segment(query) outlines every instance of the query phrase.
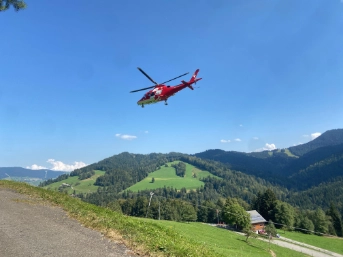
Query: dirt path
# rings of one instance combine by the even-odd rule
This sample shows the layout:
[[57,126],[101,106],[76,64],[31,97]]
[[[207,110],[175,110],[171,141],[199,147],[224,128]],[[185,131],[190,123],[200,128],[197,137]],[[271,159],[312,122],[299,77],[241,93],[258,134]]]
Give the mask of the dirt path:
[[14,257],[67,256],[83,257],[106,256],[116,257],[129,256],[134,256],[124,245],[108,240],[98,232],[84,227],[76,221],[69,218],[61,208],[41,204],[24,195],[16,193],[7,189],[0,188],[0,256]]

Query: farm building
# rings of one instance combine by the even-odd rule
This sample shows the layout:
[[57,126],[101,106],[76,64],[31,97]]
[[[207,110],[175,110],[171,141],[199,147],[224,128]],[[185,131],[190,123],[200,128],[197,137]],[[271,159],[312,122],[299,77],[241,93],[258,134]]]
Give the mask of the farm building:
[[251,219],[251,223],[253,226],[254,231],[264,230],[265,224],[267,221],[255,210],[251,210],[253,211],[247,211],[248,214],[249,212]]

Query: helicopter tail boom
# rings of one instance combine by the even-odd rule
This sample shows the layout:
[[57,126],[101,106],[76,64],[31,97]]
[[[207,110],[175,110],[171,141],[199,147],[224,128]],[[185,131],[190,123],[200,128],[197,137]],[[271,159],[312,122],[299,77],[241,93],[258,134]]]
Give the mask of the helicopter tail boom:
[[195,83],[203,78],[198,78],[198,79],[196,78],[199,71],[199,69],[197,69],[194,73],[190,80],[188,81],[190,82],[187,82],[182,80],[182,83],[190,88],[190,89],[194,90],[194,88],[192,86],[193,83],[197,84]]
[[194,90],[194,88],[192,87],[190,82],[187,83],[186,81],[182,80],[182,83],[188,87],[192,90]]

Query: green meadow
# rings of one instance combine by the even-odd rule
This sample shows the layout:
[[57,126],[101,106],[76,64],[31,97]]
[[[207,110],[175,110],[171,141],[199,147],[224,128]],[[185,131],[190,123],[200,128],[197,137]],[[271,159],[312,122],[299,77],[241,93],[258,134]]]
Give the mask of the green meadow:
[[177,232],[181,234],[185,237],[196,241],[206,247],[216,256],[245,256],[249,257],[262,256],[272,256],[270,249],[277,257],[300,256],[305,256],[304,254],[285,248],[272,244],[269,245],[267,242],[254,238],[249,238],[247,244],[246,237],[226,229],[220,228],[197,222],[185,223],[180,222],[151,220],[151,222],[159,224],[175,230]]
[[288,231],[284,232],[283,230],[277,230],[280,235],[280,236],[300,242],[318,247],[327,250],[341,254],[343,254],[343,238],[334,237],[320,236],[312,234],[305,234],[300,232]]
[[71,187],[67,187],[66,190],[68,194],[72,194],[75,190],[76,193],[87,193],[96,192],[98,187],[94,185],[95,182],[98,177],[103,175],[106,173],[103,171],[95,170],[95,175],[87,179],[81,180],[80,181],[78,176],[69,177],[68,179],[62,180],[48,185],[44,187],[45,189],[54,190],[58,190],[59,186],[63,183],[67,183],[67,184],[71,185]]
[[286,154],[290,157],[294,157],[299,158],[299,157],[294,155],[290,152],[288,148],[285,149],[285,154]]
[[217,228],[205,224],[197,223],[181,223],[169,221],[161,221],[149,219],[126,216],[106,208],[87,203],[63,193],[48,190],[19,182],[0,180],[0,188],[7,188],[12,189],[22,194],[29,195],[31,199],[28,204],[40,204],[49,203],[61,207],[68,213],[71,218],[75,218],[84,226],[99,231],[109,238],[122,242],[141,256],[182,256],[195,257],[202,256],[207,257],[246,256],[270,256],[287,257],[291,256],[298,257],[307,255],[271,244],[269,252],[269,243],[252,238],[245,242],[245,237],[225,229]]
[[[175,164],[180,161],[176,161],[167,163],[169,167],[161,166],[159,170],[149,173],[148,177],[147,177],[141,181],[130,187],[127,189],[136,192],[142,190],[147,190],[166,187],[172,187],[176,189],[186,188],[188,190],[196,189],[197,188],[205,184],[198,179],[210,176],[220,178],[211,174],[210,172],[201,170],[187,163],[186,163],[186,172],[185,177],[181,177],[177,176],[175,170],[170,164]],[[156,182],[152,183],[152,178],[154,178]],[[196,173],[196,177],[192,176]]]

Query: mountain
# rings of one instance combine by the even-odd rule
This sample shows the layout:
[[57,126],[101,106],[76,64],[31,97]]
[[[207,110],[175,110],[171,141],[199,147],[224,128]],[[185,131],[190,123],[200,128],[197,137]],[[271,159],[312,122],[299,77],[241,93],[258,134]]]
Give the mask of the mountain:
[[299,189],[305,189],[313,187],[318,185],[324,182],[333,181],[343,176],[343,143],[338,145],[328,146],[318,148],[305,154],[299,158],[295,160],[285,167],[283,171],[283,175],[287,177],[293,184],[293,187],[297,187]]
[[291,193],[286,201],[294,206],[298,206],[304,209],[314,209],[319,206],[324,209],[328,209],[331,201],[334,202],[338,209],[340,209],[343,217],[343,177],[338,177],[340,178],[336,178],[336,181],[322,183],[317,186],[303,191],[295,192]]
[[2,179],[10,177],[23,177],[38,178],[43,180],[48,179],[52,179],[56,178],[61,175],[65,174],[70,172],[59,171],[49,170],[50,169],[33,170],[20,167],[0,167],[0,179]]
[[[272,189],[279,199],[296,205],[301,208],[303,203],[310,208],[316,206],[327,207],[330,201],[338,202],[343,198],[339,190],[335,195],[335,187],[340,186],[343,178],[343,129],[328,131],[309,143],[292,148],[252,153],[247,153],[214,149],[191,155],[175,152],[167,154],[156,153],[146,154],[137,154],[125,152],[110,157],[72,172],[59,178],[64,179],[68,176],[78,176],[80,181],[92,175],[93,170],[105,171],[105,175],[98,177],[94,185],[99,186],[98,191],[92,194],[88,194],[84,199],[95,204],[101,204],[115,200],[122,194],[128,194],[124,197],[129,197],[132,193],[125,193],[126,189],[147,177],[152,172],[169,162],[180,161],[190,164],[201,170],[205,170],[220,178],[203,178],[204,186],[189,194],[186,190],[162,189],[161,193],[166,197],[186,199],[197,202],[202,201],[216,201],[222,197],[238,197],[249,203],[258,193],[263,191],[267,188]],[[45,181],[45,185],[56,182],[58,179]],[[137,192],[146,195],[150,192]],[[339,206],[342,212],[343,207]]]
[[265,179],[270,182],[279,184],[290,189],[303,190],[318,185],[323,182],[329,181],[343,175],[343,129],[336,129],[327,131],[315,139],[305,144],[286,149],[269,151],[265,151],[258,153],[247,153],[231,151],[225,151],[217,149],[205,151],[194,155],[195,156],[204,159],[216,161],[226,164],[231,169],[236,170]]
[[343,144],[343,129],[332,129],[334,130],[329,130],[325,132],[318,137],[311,141],[307,143],[291,147],[288,148],[290,152],[297,156],[301,156],[309,152],[321,147],[330,146],[341,144]]
[[[73,171],[69,176],[78,176],[87,178],[87,174],[95,170],[105,171],[105,175],[98,177],[94,185],[99,186],[98,192],[87,195],[88,200],[96,204],[100,204],[104,202],[112,200],[125,190],[146,178],[148,174],[159,169],[167,163],[175,161],[179,161],[187,163],[195,167],[200,170],[206,171],[220,178],[202,178],[204,183],[202,197],[209,200],[217,199],[224,196],[239,197],[249,202],[259,191],[263,191],[272,187],[276,194],[281,198],[286,196],[286,190],[279,186],[276,186],[262,179],[251,176],[238,171],[232,171],[225,165],[221,163],[202,159],[182,153],[173,153],[163,154],[159,153],[143,154],[136,154],[124,152],[90,165]],[[59,178],[58,179],[45,181],[44,186],[57,182]]]
[[282,178],[281,174],[283,169],[292,162],[295,158],[290,156],[283,152],[279,150],[269,151],[265,151],[258,154],[254,154],[232,151],[227,151],[216,149],[211,150],[207,150],[203,152],[194,154],[197,157],[203,159],[211,160],[220,162],[225,164],[231,169],[243,172],[247,174],[255,176],[266,179],[270,181],[282,183]]

